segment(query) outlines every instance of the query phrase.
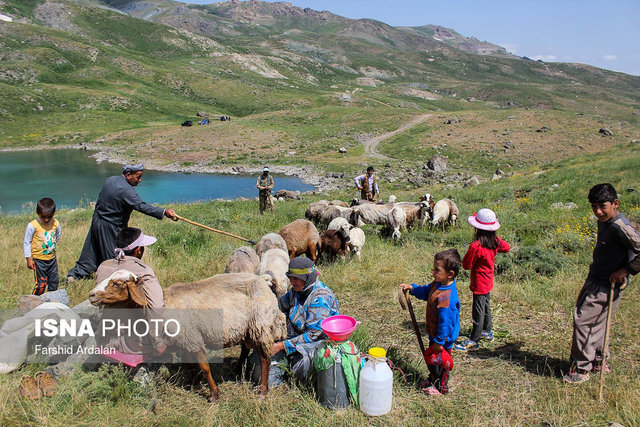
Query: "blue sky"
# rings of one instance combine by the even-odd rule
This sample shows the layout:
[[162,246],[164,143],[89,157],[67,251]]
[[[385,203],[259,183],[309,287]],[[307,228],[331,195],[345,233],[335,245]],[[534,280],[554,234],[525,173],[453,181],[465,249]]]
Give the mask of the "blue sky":
[[[431,24],[449,27],[468,37],[472,36],[504,47],[516,55],[552,62],[578,62],[640,76],[640,0],[447,0],[290,0],[296,6],[324,10],[350,18],[372,18],[394,26],[417,26]],[[204,0],[182,0],[183,2],[205,4],[215,2]]]

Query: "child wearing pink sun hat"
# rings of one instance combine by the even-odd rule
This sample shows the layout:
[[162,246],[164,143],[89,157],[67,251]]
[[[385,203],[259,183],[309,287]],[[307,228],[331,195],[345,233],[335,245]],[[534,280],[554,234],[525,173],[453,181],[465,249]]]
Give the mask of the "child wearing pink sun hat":
[[495,257],[498,252],[505,253],[510,251],[510,245],[495,234],[500,227],[495,213],[490,209],[485,208],[468,217],[468,221],[475,229],[474,239],[463,259],[463,269],[470,270],[470,289],[473,293],[473,306],[472,310],[473,328],[469,338],[454,346],[454,350],[461,351],[475,350],[479,348],[478,339],[485,339],[493,342],[492,323],[490,305],[490,293],[493,288]]

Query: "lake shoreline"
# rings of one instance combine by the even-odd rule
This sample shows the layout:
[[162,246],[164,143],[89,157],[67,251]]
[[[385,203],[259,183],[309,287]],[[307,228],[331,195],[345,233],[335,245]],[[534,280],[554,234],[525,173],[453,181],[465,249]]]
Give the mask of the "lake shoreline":
[[[344,187],[344,179],[328,177],[317,171],[317,166],[304,166],[270,165],[271,173],[296,177],[306,184],[312,185],[315,189],[310,193],[323,193]],[[197,165],[183,166],[176,163],[166,165],[160,164],[149,159],[142,159],[145,169],[164,172],[177,173],[194,173],[240,175],[260,175],[263,166],[254,167],[246,165],[222,166],[203,166]],[[121,165],[129,161],[116,152],[116,148],[110,148],[95,144],[78,144],[54,146],[40,146],[17,148],[1,148],[0,152],[14,152],[69,149],[96,152],[89,155],[98,163],[107,162]]]

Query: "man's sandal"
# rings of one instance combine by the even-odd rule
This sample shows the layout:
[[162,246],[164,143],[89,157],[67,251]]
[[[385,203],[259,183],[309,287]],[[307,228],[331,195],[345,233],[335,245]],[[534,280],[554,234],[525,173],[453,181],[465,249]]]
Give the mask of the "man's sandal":
[[41,395],[41,391],[38,386],[35,379],[32,376],[26,375],[21,378],[20,395],[27,399],[34,400],[40,399]]
[[57,388],[57,384],[54,378],[48,373],[43,371],[39,371],[41,372],[36,373],[34,377],[38,387],[41,390],[44,397],[51,397],[55,392]]

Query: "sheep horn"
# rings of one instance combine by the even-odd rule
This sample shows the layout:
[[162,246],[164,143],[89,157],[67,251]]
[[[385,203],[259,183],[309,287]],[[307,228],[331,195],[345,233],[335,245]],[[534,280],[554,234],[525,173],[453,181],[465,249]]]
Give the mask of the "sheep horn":
[[256,245],[256,242],[252,240],[241,237],[233,234],[212,228],[207,226],[187,219],[178,215],[175,215],[178,219],[186,222],[190,224],[198,226],[214,232],[222,234],[239,239],[243,241],[247,242],[252,245]]

